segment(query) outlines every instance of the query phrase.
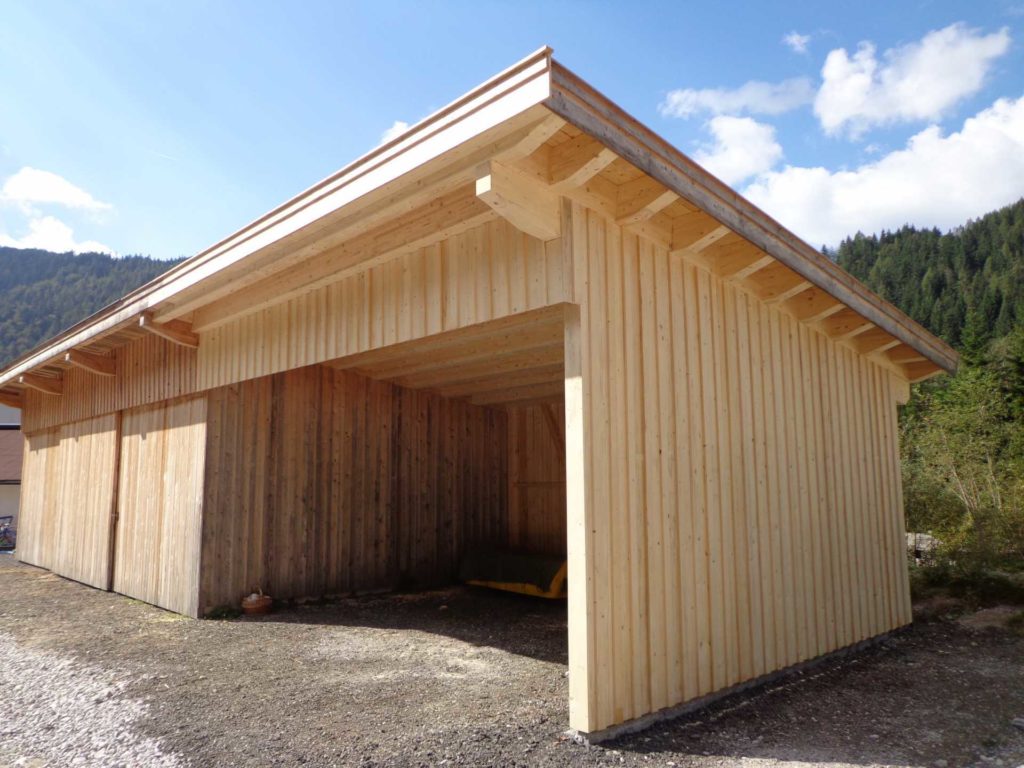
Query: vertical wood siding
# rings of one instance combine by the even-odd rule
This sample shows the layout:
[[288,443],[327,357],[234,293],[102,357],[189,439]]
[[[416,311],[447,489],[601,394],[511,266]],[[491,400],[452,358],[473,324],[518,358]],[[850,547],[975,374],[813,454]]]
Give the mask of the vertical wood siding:
[[125,411],[122,418],[120,472],[114,578],[114,591],[187,615],[196,616],[198,611],[200,536],[202,513],[203,476],[206,442],[206,396],[200,396]]
[[503,544],[507,536],[506,490],[507,476],[506,415],[501,411],[479,407],[325,367],[315,365],[214,390],[210,393],[203,551],[202,609],[224,604],[233,604],[257,586],[279,598],[442,585],[456,578],[459,558],[466,547]]
[[73,423],[27,436],[22,487],[18,555],[22,561],[47,568],[63,576],[103,589],[108,587],[110,539],[117,443],[117,415],[109,415]]
[[562,248],[557,240],[547,244],[519,232],[501,219],[454,236],[444,242],[389,261],[270,308],[259,311],[203,333],[199,353],[199,388],[206,389],[322,362],[554,304],[564,300]]
[[64,370],[64,393],[58,397],[29,389],[24,390],[23,429],[29,432],[138,406],[160,402],[194,393],[196,389],[196,350],[175,344],[156,336],[140,336],[117,350],[115,377],[99,376],[78,368]]
[[572,239],[581,316],[577,339],[567,338],[567,349],[579,343],[584,393],[577,406],[585,435],[583,463],[584,496],[570,516],[570,529],[582,523],[588,533],[571,539],[569,583],[580,590],[570,614],[570,664],[584,673],[571,676],[571,724],[589,732],[708,694],[901,626],[911,620],[903,546],[895,408],[889,372],[726,283],[574,205]]
[[509,487],[509,547],[520,551],[562,555],[566,554],[566,511],[564,406],[544,404],[509,408],[508,420]]

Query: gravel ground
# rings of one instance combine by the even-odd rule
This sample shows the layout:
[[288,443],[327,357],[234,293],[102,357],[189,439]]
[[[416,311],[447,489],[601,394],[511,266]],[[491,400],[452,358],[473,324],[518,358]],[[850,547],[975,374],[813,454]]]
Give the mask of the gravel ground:
[[1024,715],[1024,638],[1006,631],[998,611],[957,621],[928,621],[860,654],[728,699],[702,712],[599,747],[582,747],[565,738],[567,692],[564,605],[481,591],[456,589],[441,592],[356,599],[289,608],[266,618],[226,621],[193,621],[20,564],[5,556],[0,566],[0,766],[522,765],[750,766],[798,764],[1014,768],[1024,765],[1024,733],[1009,722]]

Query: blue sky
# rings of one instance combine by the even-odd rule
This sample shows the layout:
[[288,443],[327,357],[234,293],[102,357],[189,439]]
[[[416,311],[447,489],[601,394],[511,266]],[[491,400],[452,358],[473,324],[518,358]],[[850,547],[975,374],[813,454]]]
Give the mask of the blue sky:
[[131,2],[2,0],[0,15],[0,244],[147,254],[162,258],[191,256],[375,146],[396,121],[414,122],[545,43],[554,47],[556,58],[648,125],[710,168],[813,244],[834,243],[845,234],[910,223],[947,228],[1024,195],[1024,0],[980,2],[790,3],[723,4],[701,3],[464,2],[434,3]]

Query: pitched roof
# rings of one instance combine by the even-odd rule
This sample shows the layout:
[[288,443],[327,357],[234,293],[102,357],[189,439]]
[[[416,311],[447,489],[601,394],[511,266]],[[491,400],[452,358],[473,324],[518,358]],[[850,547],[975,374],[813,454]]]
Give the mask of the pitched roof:
[[[252,312],[254,304],[240,293],[262,288],[268,304],[326,283],[383,255],[423,245],[417,231],[443,237],[448,217],[465,216],[452,224],[466,225],[481,200],[464,192],[480,164],[499,156],[503,162],[526,162],[567,130],[600,148],[600,163],[584,143],[581,167],[591,175],[542,181],[617,218],[616,200],[582,180],[601,181],[591,173],[607,167],[628,167],[672,197],[671,205],[638,224],[644,232],[684,255],[695,255],[693,239],[677,242],[672,233],[693,213],[736,240],[758,250],[808,302],[794,308],[801,320],[824,321],[821,303],[842,304],[831,323],[840,339],[863,333],[864,349],[887,354],[886,362],[912,381],[955,368],[959,357],[953,349],[630,116],[552,58],[550,48],[543,48],[271,212],[19,358],[0,373],[0,388],[18,385],[20,375],[35,373],[59,377],[69,351],[107,352],[139,334],[139,325],[175,323],[186,333],[184,321],[195,317],[200,332],[223,320],[233,297],[237,313]],[[394,221],[402,221],[414,231],[395,235]],[[293,270],[317,260],[317,269]],[[604,186],[616,187],[605,175]]]

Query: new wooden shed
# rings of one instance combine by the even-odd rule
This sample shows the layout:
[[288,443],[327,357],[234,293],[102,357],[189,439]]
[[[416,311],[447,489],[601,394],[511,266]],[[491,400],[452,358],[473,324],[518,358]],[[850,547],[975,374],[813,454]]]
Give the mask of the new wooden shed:
[[485,546],[568,555],[570,727],[592,736],[890,631],[910,621],[896,419],[910,383],[956,366],[956,353],[569,72],[543,49],[236,233],[22,357],[0,374],[4,400],[22,407],[26,443],[19,551],[24,561],[191,616],[237,600],[256,584],[281,597],[444,584],[454,580],[462,553]]

